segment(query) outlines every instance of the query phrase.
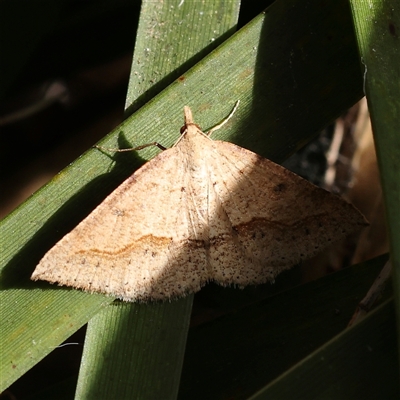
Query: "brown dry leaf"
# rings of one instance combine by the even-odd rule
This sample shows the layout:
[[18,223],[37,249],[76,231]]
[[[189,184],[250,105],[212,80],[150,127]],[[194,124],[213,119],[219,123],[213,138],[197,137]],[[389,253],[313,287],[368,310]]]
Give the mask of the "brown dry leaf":
[[352,203],[356,205],[369,220],[371,224],[361,233],[352,261],[354,263],[358,263],[388,252],[389,252],[389,240],[386,223],[382,190],[380,183],[379,169],[375,149],[370,118],[365,97],[360,103],[360,108],[359,117],[355,129],[355,134],[358,144],[352,164],[353,168],[355,172],[351,189],[349,190],[348,197]]
[[331,243],[366,225],[365,219],[354,207],[338,197],[317,187],[282,167],[248,150],[227,142],[212,140],[195,125],[189,108],[185,106],[185,123],[182,136],[172,148],[164,151],[137,171],[104,200],[94,211],[50,250],[39,263],[32,276],[33,280],[41,279],[90,291],[112,295],[127,301],[165,300],[198,291],[207,281],[214,281],[222,285],[244,285],[272,282],[279,273],[314,255]]

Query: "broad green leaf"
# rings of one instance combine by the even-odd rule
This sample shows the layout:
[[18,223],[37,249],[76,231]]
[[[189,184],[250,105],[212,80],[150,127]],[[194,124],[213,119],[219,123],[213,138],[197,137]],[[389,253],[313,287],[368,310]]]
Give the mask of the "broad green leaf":
[[360,56],[360,64],[364,77],[364,86],[370,113],[380,172],[385,204],[387,223],[389,231],[394,280],[396,313],[398,326],[398,339],[400,344],[400,209],[400,137],[399,133],[400,119],[400,53],[399,49],[400,11],[397,1],[392,0],[384,1],[372,0],[367,2],[363,1],[351,0],[351,4]]
[[312,353],[260,392],[250,399],[257,400],[276,398],[285,399],[295,398],[300,399],[353,399],[357,398],[370,399],[382,398],[387,399],[397,399],[400,394],[398,379],[399,370],[397,360],[393,350],[396,346],[396,336],[393,300],[388,300],[359,323],[344,331],[316,351]]

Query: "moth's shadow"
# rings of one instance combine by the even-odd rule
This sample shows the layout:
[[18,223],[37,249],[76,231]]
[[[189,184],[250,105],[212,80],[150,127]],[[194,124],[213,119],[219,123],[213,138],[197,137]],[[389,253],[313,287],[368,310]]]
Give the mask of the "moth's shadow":
[[[34,282],[30,281],[30,276],[44,254],[79,223],[117,187],[138,168],[146,162],[137,151],[108,153],[104,150],[97,150],[109,155],[113,165],[109,171],[99,176],[83,187],[60,207],[35,234],[31,239],[3,269],[1,274],[0,285],[2,290],[14,288],[29,288],[40,287],[44,289],[55,289],[55,285],[49,286],[48,283],[38,281]],[[124,133],[120,132],[118,139],[119,148],[128,148],[132,147],[125,137]],[[61,286],[57,288],[71,290]]]

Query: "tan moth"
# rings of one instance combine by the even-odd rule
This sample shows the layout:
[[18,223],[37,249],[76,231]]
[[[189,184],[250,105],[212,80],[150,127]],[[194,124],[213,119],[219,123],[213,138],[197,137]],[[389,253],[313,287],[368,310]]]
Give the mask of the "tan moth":
[[45,254],[32,275],[33,280],[44,280],[93,292],[99,292],[130,301],[166,300],[197,291],[210,280],[223,285],[244,286],[272,281],[281,272],[318,253],[331,243],[366,225],[366,220],[354,207],[338,197],[312,184],[284,168],[248,150],[228,142],[213,140],[195,124],[189,107],[184,107],[185,122],[181,136],[173,147],[162,152],[131,175],[87,217]]

